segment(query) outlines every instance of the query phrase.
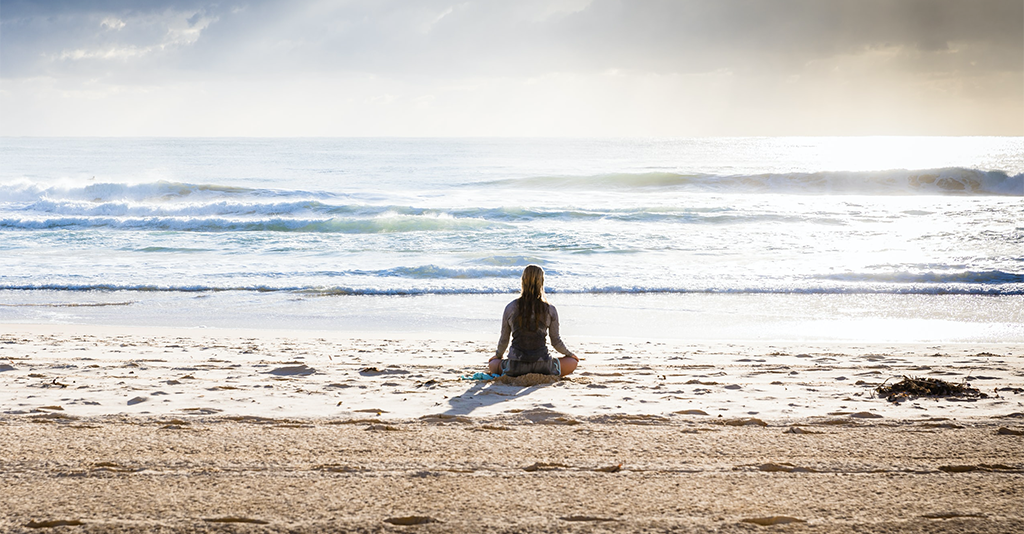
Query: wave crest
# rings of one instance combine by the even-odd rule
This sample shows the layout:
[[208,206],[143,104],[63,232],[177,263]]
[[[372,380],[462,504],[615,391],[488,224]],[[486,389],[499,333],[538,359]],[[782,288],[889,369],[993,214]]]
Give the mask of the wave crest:
[[142,218],[96,217],[14,218],[0,218],[0,229],[28,230],[105,228],[123,230],[173,231],[188,232],[274,232],[367,234],[440,231],[477,231],[497,227],[500,223],[476,219],[464,219],[447,216],[424,216],[387,215],[369,218],[344,218],[314,219],[278,217],[252,220],[215,217],[146,217]]
[[51,199],[93,202],[128,201],[170,201],[203,196],[210,197],[218,197],[248,195],[275,194],[273,190],[262,190],[243,187],[213,184],[195,184],[179,182],[161,181],[146,183],[115,183],[101,182],[82,185],[66,183],[42,183],[29,180],[19,180],[15,182],[0,184],[0,200],[19,202],[28,202]]
[[904,272],[831,274],[818,277],[819,279],[843,282],[868,282],[898,284],[959,284],[982,285],[1005,285],[1016,284],[1024,286],[1024,274],[1007,272],[996,270],[985,271],[941,272],[924,272],[918,273]]
[[499,187],[511,186],[543,189],[624,190],[652,190],[671,189],[723,193],[842,194],[884,195],[917,194],[1024,196],[1024,174],[1010,176],[1006,172],[963,168],[944,168],[940,169],[847,172],[839,171],[800,173],[743,175],[713,175],[658,172],[650,173],[619,173],[590,176],[543,176],[487,182],[483,185]]

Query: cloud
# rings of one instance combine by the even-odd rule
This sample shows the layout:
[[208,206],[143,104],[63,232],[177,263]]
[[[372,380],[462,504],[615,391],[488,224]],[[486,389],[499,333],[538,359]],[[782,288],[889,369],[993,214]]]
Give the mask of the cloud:
[[[3,11],[3,76],[10,77],[62,72],[64,60],[147,58],[133,69],[157,66],[214,73],[227,71],[252,74],[267,70],[312,72],[355,71],[391,75],[474,75],[495,73],[533,75],[554,72],[629,69],[661,73],[709,72],[722,69],[780,69],[794,72],[810,61],[882,48],[972,57],[996,68],[1019,70],[1023,55],[1021,41],[1024,8],[1018,0],[780,0],[769,2],[750,0],[687,1],[683,0],[501,1],[405,1],[343,2],[307,0],[287,2],[147,2],[141,7],[131,2],[6,2]],[[155,51],[171,52],[178,46],[184,56],[152,56]]]
[[166,68],[174,51],[194,45],[204,31],[217,20],[217,15],[210,15],[202,4],[186,5],[175,3],[146,3],[146,9],[135,9],[131,3],[47,2],[5,2],[1,20],[3,33],[0,37],[0,76],[10,79],[37,76],[71,77],[78,76],[86,77],[107,76],[120,70]]
[[[311,115],[296,98],[326,110],[331,124],[373,124],[375,115],[398,125],[405,119],[417,133],[446,117],[460,117],[461,131],[503,132],[472,124],[472,117],[490,117],[489,124],[507,125],[506,131],[525,132],[524,121],[547,124],[562,115],[561,131],[595,131],[577,126],[599,113],[608,131],[692,132],[676,124],[729,125],[770,123],[784,117],[813,130],[825,117],[840,122],[868,114],[922,124],[929,115],[949,116],[942,131],[951,132],[969,122],[974,133],[988,116],[999,132],[1024,130],[1019,117],[1024,110],[1024,5],[1018,0],[521,0],[336,1],[332,0],[50,1],[5,0],[0,15],[0,91],[6,111],[31,87],[41,87],[67,101],[88,94],[93,102],[107,94],[112,108],[142,106],[149,94],[153,105],[176,106],[170,88],[208,106],[204,113],[243,112],[233,99],[241,93],[251,106],[295,109],[276,118]],[[335,104],[339,98],[366,102],[348,107]],[[564,113],[548,108],[550,102],[560,102]],[[515,116],[500,112],[511,101]]]
[[[600,72],[613,69],[669,74],[711,72],[722,70],[797,73],[809,62],[882,48],[903,50],[910,58],[920,57],[925,69],[931,55],[954,56],[966,63],[980,60],[996,69],[1019,70],[1024,54],[1020,45],[1024,12],[1020,2],[1001,0],[955,1],[933,0],[783,0],[779,1],[743,0],[693,1],[596,0],[571,4],[572,9],[554,10],[548,2],[372,2],[331,9],[316,3],[306,4],[306,11],[283,17],[288,23],[265,24],[253,9],[253,25],[262,31],[234,34],[278,69],[313,71],[345,70],[391,75],[539,75],[555,72]],[[293,44],[285,56],[265,45],[271,39]],[[272,20],[281,21],[280,13],[273,12]]]

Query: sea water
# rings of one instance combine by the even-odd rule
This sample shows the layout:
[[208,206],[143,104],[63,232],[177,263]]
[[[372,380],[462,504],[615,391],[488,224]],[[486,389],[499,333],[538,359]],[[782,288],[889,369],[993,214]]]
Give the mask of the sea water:
[[34,322],[319,329],[352,331],[485,332],[496,330],[502,306],[517,292],[522,267],[534,263],[545,267],[550,300],[559,306],[567,334],[714,339],[813,339],[1024,342],[1024,138],[926,138],[576,139],[215,139],[0,138],[0,322]]

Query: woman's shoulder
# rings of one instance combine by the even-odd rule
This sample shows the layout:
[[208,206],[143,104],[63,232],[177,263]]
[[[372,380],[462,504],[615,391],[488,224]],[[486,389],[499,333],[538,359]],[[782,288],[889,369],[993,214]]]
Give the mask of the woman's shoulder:
[[[519,299],[514,299],[506,305],[505,310],[506,313],[511,312],[515,312],[518,308]],[[557,311],[554,305],[547,302],[543,303],[547,305],[548,313],[551,315],[557,315]]]

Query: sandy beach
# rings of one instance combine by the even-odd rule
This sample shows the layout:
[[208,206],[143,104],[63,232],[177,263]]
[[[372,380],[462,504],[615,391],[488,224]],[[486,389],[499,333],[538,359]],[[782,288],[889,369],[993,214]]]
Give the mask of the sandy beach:
[[[12,532],[240,531],[609,532],[812,530],[819,532],[1008,532],[1024,528],[1020,503],[1024,494],[1024,349],[1014,344],[935,345],[737,344],[606,339],[574,344],[584,359],[578,373],[566,379],[462,380],[483,367],[495,341],[482,338],[431,339],[410,334],[357,338],[311,332],[5,325],[0,336],[0,530]],[[892,403],[874,393],[878,385],[906,375],[968,382],[986,394],[984,398],[918,398]]]

